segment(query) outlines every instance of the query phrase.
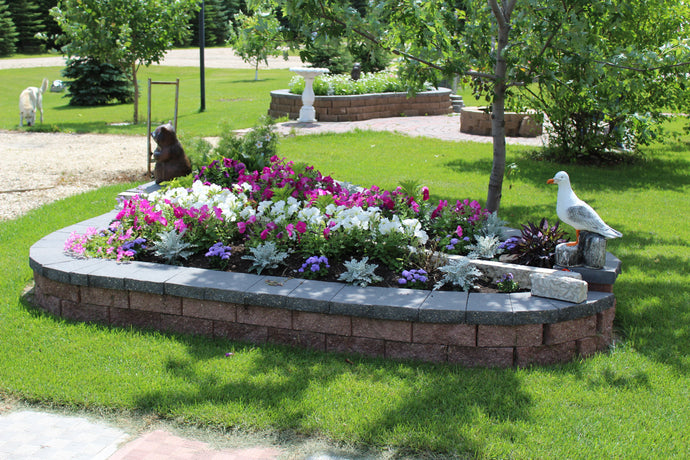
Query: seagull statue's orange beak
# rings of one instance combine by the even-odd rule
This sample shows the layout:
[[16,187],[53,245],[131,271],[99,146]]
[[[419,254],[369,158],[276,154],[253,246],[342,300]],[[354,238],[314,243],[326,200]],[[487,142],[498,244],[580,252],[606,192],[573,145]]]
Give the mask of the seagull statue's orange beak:
[[552,179],[548,179],[547,182],[547,184],[553,184],[554,182],[554,180]]

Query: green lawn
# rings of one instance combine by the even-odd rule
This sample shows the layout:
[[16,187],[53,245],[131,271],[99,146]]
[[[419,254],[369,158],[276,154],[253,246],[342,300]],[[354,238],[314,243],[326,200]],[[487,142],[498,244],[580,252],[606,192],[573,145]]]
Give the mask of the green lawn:
[[[650,159],[643,164],[605,168],[563,166],[527,159],[525,148],[508,147],[508,162],[518,162],[521,173],[504,193],[500,215],[515,225],[544,216],[555,221],[556,188],[545,183],[558,169],[566,169],[579,196],[593,205],[608,223],[625,235],[609,242],[609,249],[623,261],[623,273],[614,286],[618,304],[615,327],[621,341],[608,353],[562,365],[521,369],[467,369],[455,366],[344,357],[272,346],[250,346],[226,341],[76,323],[49,316],[31,306],[21,293],[32,277],[27,261],[29,246],[43,235],[112,208],[115,192],[127,186],[111,187],[50,204],[19,219],[0,223],[0,263],[5,275],[0,283],[0,393],[42,404],[101,410],[131,410],[152,413],[180,422],[207,426],[327,436],[335,441],[404,454],[432,452],[443,458],[641,458],[687,458],[690,454],[690,236],[686,218],[690,213],[690,136],[648,149]],[[476,198],[484,201],[491,162],[491,145],[411,138],[389,133],[361,133],[285,138],[279,146],[280,154],[292,160],[310,162],[323,172],[359,184],[392,187],[405,178],[415,178],[428,185],[436,198]]]
[[[171,81],[180,80],[180,92],[178,106],[178,131],[184,136],[218,136],[223,131],[253,127],[261,115],[268,114],[270,102],[270,90],[287,89],[289,81],[295,74],[286,69],[259,70],[259,81],[254,81],[254,69],[205,69],[205,88],[206,110],[200,113],[200,78],[198,68],[186,67],[154,66],[142,68],[138,74],[141,96],[139,103],[139,124],[127,124],[133,120],[133,104],[114,104],[104,107],[70,107],[66,92],[60,93],[45,92],[43,101],[44,111],[44,124],[31,129],[46,131],[105,133],[146,135],[146,126],[148,91],[147,80],[160,81]],[[0,79],[3,83],[3,91],[0,97],[0,129],[19,130],[18,98],[22,90],[28,86],[40,86],[43,78],[51,80],[62,79],[60,67],[0,69]],[[172,120],[174,115],[175,88],[171,85],[152,85],[152,126]],[[461,91],[466,104],[478,104],[468,88]]]

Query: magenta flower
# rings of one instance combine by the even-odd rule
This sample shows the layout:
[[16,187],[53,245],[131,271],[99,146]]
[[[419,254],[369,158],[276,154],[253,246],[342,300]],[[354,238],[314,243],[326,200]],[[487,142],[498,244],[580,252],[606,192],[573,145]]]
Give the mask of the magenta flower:
[[421,190],[422,192],[423,199],[424,201],[428,201],[430,197],[430,193],[428,188],[427,186],[423,186]]

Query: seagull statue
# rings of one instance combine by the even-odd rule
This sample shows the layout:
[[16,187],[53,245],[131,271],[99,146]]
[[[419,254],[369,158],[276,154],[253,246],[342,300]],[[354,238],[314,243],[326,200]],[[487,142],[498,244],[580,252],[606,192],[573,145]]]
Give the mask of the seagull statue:
[[572,190],[568,174],[564,171],[560,171],[552,178],[547,181],[548,184],[558,184],[557,207],[557,215],[560,220],[576,229],[576,242],[567,243],[568,247],[578,245],[580,230],[596,233],[606,238],[617,238],[622,236],[622,234],[605,223],[597,213],[586,203],[578,198]]

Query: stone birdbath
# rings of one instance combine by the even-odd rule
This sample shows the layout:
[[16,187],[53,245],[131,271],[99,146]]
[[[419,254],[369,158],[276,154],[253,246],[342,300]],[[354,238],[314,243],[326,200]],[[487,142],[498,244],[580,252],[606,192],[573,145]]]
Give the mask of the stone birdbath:
[[303,105],[300,110],[300,115],[298,121],[304,123],[311,123],[316,121],[315,110],[313,106],[315,99],[315,95],[313,89],[313,81],[318,76],[329,72],[329,70],[324,68],[290,68],[290,71],[294,72],[303,77],[305,81],[305,86],[302,95],[302,101]]

